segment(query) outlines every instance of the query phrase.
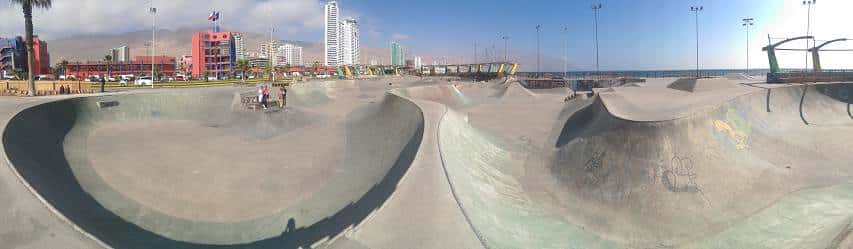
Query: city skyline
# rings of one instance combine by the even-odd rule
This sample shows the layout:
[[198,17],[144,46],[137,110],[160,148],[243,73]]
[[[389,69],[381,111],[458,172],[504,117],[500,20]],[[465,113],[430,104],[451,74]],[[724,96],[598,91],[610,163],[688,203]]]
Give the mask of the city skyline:
[[[745,34],[739,23],[742,18],[756,18],[749,42],[750,68],[767,68],[766,55],[759,49],[767,44],[767,34],[777,38],[805,35],[806,10],[799,1],[748,1],[728,2],[712,1],[668,2],[661,4],[648,1],[593,1],[602,4],[600,25],[601,39],[601,70],[644,70],[691,69],[695,63],[694,58],[692,17],[688,10],[689,5],[703,5],[706,9],[699,15],[700,35],[700,52],[703,68],[745,68]],[[592,14],[588,3],[549,3],[549,8],[522,6],[510,12],[491,6],[481,6],[476,3],[461,3],[447,9],[445,17],[423,24],[420,18],[409,18],[410,12],[398,10],[408,8],[419,9],[418,13],[430,13],[446,2],[381,3],[373,0],[346,3],[346,14],[339,19],[351,17],[358,19],[363,33],[359,39],[363,47],[384,48],[392,40],[404,42],[412,53],[449,58],[450,63],[473,62],[471,42],[481,43],[478,53],[481,57],[503,55],[501,35],[512,36],[509,58],[522,63],[522,69],[535,64],[535,24],[542,23],[542,43],[544,71],[562,71],[564,60],[561,52],[564,43],[568,43],[568,68],[573,71],[594,69],[594,59],[591,36]],[[189,1],[169,2],[155,0],[162,29],[197,28],[208,27],[205,17],[211,9],[221,10],[223,29],[228,31],[266,33],[271,25],[276,27],[275,38],[316,42],[323,40],[323,7],[326,1],[302,0],[274,1],[253,1],[249,4]],[[48,40],[77,35],[100,35],[145,30],[151,16],[137,10],[141,3],[116,3],[115,10],[102,16],[76,14],[73,3],[56,2],[50,14],[69,16],[60,21],[47,18],[46,12],[40,10],[35,12],[36,33]],[[853,7],[853,3],[837,0],[824,0],[813,8],[812,32],[820,41],[853,36],[842,26],[853,18],[843,14],[843,10]],[[3,6],[0,11],[6,22],[0,22],[0,36],[13,37],[23,32],[17,8]],[[844,68],[850,64],[842,52],[822,55],[826,68]],[[799,53],[779,54],[781,67],[796,68],[804,66]],[[494,25],[479,25],[474,29],[447,27],[465,27],[466,23],[476,24],[479,20],[493,20]],[[568,27],[567,41],[559,30],[563,25]],[[520,18],[532,13],[537,13],[534,18]],[[185,8],[195,3],[202,8]],[[501,0],[499,6],[512,3]],[[359,61],[364,64],[373,57]],[[84,0],[93,3],[104,0]],[[850,46],[840,43],[835,46]]]

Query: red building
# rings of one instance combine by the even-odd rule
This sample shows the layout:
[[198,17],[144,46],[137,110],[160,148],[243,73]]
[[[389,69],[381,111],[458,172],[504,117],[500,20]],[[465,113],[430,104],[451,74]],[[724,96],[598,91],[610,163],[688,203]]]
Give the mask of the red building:
[[50,74],[50,56],[48,52],[48,43],[37,38],[39,37],[35,35],[33,37],[34,59],[34,70],[33,74],[34,76]]
[[215,76],[222,77],[230,74],[234,71],[234,67],[236,63],[235,48],[234,38],[230,32],[214,32],[212,29],[207,31],[195,33],[192,38],[192,77],[203,77],[205,73],[209,76]]
[[[112,76],[125,75],[151,75],[152,69],[152,56],[136,56],[133,61],[127,62],[107,62],[103,61],[87,62],[69,62],[66,71],[66,75],[72,75],[78,79],[88,78],[91,76],[101,76],[108,75]],[[175,76],[176,70],[176,58],[171,56],[154,56],[154,60],[155,68],[164,76]]]

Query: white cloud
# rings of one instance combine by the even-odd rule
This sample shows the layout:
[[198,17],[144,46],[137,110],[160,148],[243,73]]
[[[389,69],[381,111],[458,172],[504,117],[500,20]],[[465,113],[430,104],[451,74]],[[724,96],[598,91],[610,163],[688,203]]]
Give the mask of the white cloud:
[[411,38],[409,35],[403,34],[395,33],[391,35],[391,40],[400,41],[407,40]]
[[[812,7],[810,28],[812,35],[818,40],[818,44],[828,40],[839,38],[853,38],[853,31],[849,26],[853,21],[853,16],[849,13],[853,6],[853,1],[845,0],[824,0],[819,2]],[[768,45],[767,34],[775,38],[790,38],[806,35],[807,7],[796,1],[786,1],[780,10],[769,23],[758,31],[751,42],[753,48],[759,48]],[[843,69],[853,69],[853,54],[849,52],[827,52],[820,53],[821,63],[824,68]],[[803,68],[806,64],[806,56],[804,52],[784,51],[777,51],[780,67],[787,68]],[[767,53],[756,49],[749,54],[755,58],[750,64],[754,67],[767,67]],[[825,49],[848,49],[853,48],[853,41],[831,44]],[[785,48],[791,48],[806,49],[806,44],[802,41],[795,41],[781,46]],[[808,62],[810,68],[812,63],[809,55]],[[773,40],[777,42],[781,40]]]
[[[186,27],[205,27],[211,25],[206,19],[211,10],[221,11],[222,23],[225,28],[236,27],[243,31],[264,33],[268,31],[271,23],[275,26],[278,31],[287,34],[305,31],[322,30],[323,3],[317,0],[153,0],[158,10],[156,18],[158,28],[175,29]],[[111,34],[150,29],[152,19],[147,10],[149,1],[138,0],[71,0],[54,1],[52,9],[45,11],[35,11],[34,16],[35,32],[48,39],[54,39],[72,35],[85,34]],[[20,5],[0,4],[0,36],[22,35],[24,28]]]

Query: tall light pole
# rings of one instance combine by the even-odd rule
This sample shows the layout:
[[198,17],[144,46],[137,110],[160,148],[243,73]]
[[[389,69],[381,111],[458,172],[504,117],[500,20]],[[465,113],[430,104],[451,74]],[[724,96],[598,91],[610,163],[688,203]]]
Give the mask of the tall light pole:
[[749,75],[749,28],[754,25],[754,19],[752,18],[746,18],[741,20],[743,21],[742,25],[744,28],[745,26],[746,34],[746,75]]
[[505,35],[500,38],[503,39],[505,44],[504,55],[504,62],[508,62],[508,41],[510,38],[510,36]]
[[696,42],[696,77],[698,78],[700,77],[699,56],[699,33],[698,18],[699,12],[703,10],[703,6],[690,6],[690,11],[694,12],[695,16],[695,20]]
[[598,78],[600,74],[599,59],[599,48],[598,27],[598,14],[599,10],[603,7],[602,4],[598,3],[600,4],[593,4],[591,7],[594,13],[594,21],[595,39],[595,43],[596,65],[596,75]]
[[151,6],[149,9],[150,14],[151,12],[152,18],[152,42],[151,47],[152,45],[151,54],[151,79],[152,81],[151,88],[154,88],[154,82],[156,78],[155,71],[155,66],[156,44],[156,16],[157,10],[154,6],[153,8],[154,2],[153,0],[151,2]]
[[473,53],[473,63],[471,64],[477,64],[478,60],[477,55],[477,43],[478,42],[474,41],[473,46],[474,46]]
[[563,57],[564,63],[563,77],[565,80],[567,76],[568,66],[567,67],[568,60],[568,27],[569,26],[565,25],[562,27],[562,31],[564,35],[564,59]]
[[537,44],[537,77],[538,79],[541,75],[540,66],[541,57],[540,52],[540,34],[541,26],[543,25],[538,25],[536,26]]
[[270,28],[270,42],[268,46],[267,55],[269,62],[270,70],[271,74],[270,78],[274,83],[276,79],[276,74],[273,56],[274,56],[274,50],[275,44],[273,36],[275,29],[272,25]]
[[[804,0],[802,3],[807,6],[807,23],[806,36],[810,36],[810,19],[811,9],[812,5],[816,4],[816,0]],[[807,52],[805,54],[805,70],[807,73],[808,69],[808,59],[809,53]],[[806,52],[810,49],[809,43],[809,39],[806,39]]]

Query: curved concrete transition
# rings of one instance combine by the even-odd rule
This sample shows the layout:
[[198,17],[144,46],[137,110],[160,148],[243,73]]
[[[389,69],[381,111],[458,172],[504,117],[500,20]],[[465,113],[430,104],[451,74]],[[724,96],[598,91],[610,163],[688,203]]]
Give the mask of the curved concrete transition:
[[420,109],[408,100],[385,93],[379,82],[376,87],[365,89],[345,84],[292,87],[290,106],[286,110],[248,111],[239,107],[238,93],[255,91],[251,88],[233,88],[77,98],[46,103],[22,110],[8,124],[2,137],[9,162],[30,187],[53,208],[83,231],[114,248],[287,248],[306,247],[335,236],[360,223],[388,199],[415,156],[422,138],[424,120]]
[[[683,98],[709,98],[720,91],[698,95],[662,87],[642,90],[614,89],[588,99],[575,99],[558,108],[522,94],[513,95],[497,94],[492,98],[471,101],[475,107],[448,111],[441,120],[439,142],[444,165],[455,196],[473,229],[486,248],[848,248],[853,218],[853,160],[852,147],[853,117],[849,113],[853,84],[831,84],[812,86],[807,90],[802,86],[763,89],[733,84],[725,88],[730,96],[716,99],[714,107],[687,105],[689,110],[639,117],[626,117],[612,114],[637,109],[654,110],[658,106],[642,106],[642,98],[665,92],[678,96],[668,100],[676,105]],[[656,116],[667,116],[667,120],[647,121]],[[558,100],[539,93],[541,99]],[[460,96],[449,96],[454,104]]]

